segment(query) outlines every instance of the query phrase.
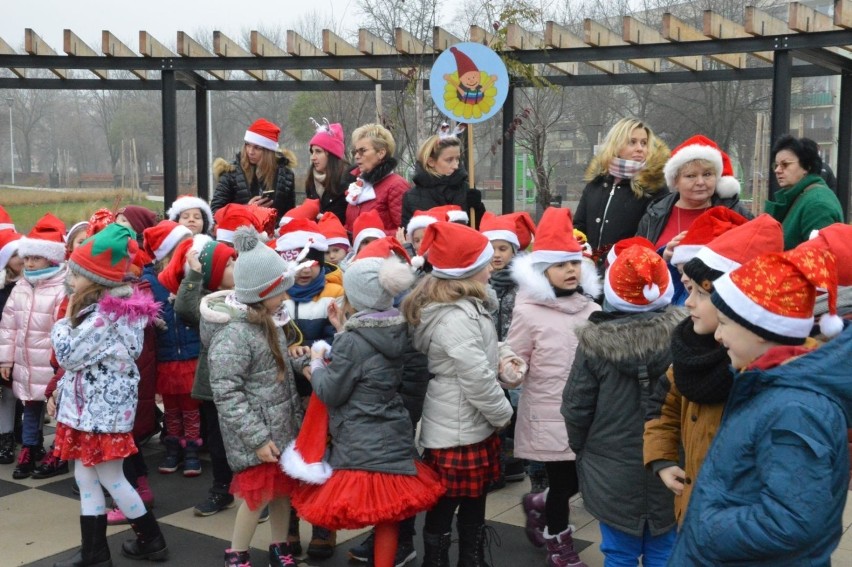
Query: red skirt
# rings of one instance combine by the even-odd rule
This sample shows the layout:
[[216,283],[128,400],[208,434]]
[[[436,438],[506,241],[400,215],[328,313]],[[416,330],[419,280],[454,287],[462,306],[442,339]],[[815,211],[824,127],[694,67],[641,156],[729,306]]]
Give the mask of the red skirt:
[[446,490],[445,496],[449,498],[464,497],[479,497],[486,493],[490,484],[498,481],[500,474],[500,456],[501,444],[498,435],[494,433],[483,441],[469,445],[444,449],[426,449],[423,457],[425,462],[438,473]]
[[157,364],[157,373],[156,392],[162,395],[172,395],[189,394],[191,393],[197,366],[197,358],[185,360],[161,362]]
[[231,493],[243,499],[251,510],[255,510],[274,499],[288,497],[296,487],[299,482],[284,473],[277,463],[263,463],[248,468],[234,474],[230,488]]
[[131,432],[123,433],[96,433],[79,431],[62,423],[57,423],[54,442],[54,455],[63,460],[78,460],[85,466],[93,466],[109,460],[122,459],[137,453],[138,451]]
[[417,475],[409,475],[353,470],[335,470],[327,482],[321,485],[301,483],[292,495],[292,506],[298,510],[299,516],[313,525],[319,525],[332,530],[355,529],[387,522],[394,523],[432,508],[445,491],[437,474],[421,462],[415,461]]

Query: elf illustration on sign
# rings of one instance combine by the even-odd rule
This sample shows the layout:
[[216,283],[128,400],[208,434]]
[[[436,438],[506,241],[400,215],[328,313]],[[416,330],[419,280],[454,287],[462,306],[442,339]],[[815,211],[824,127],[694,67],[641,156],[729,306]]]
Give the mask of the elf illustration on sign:
[[444,94],[444,99],[447,109],[457,117],[466,119],[479,118],[489,112],[494,105],[497,92],[495,85],[498,79],[497,75],[491,75],[485,71],[481,71],[470,57],[455,46],[449,49],[455,59],[457,70],[453,73],[449,73],[442,75],[446,83]]

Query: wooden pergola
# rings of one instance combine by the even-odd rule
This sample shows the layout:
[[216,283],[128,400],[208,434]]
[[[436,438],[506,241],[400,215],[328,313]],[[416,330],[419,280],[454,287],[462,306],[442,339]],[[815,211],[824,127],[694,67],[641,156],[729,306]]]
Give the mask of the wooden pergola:
[[[419,69],[429,68],[437,55],[462,39],[437,26],[429,46],[402,29],[396,29],[393,46],[365,29],[359,30],[357,46],[324,29],[319,47],[289,29],[285,47],[252,30],[247,48],[218,31],[213,33],[213,53],[183,31],[177,32],[176,53],[145,31],[140,31],[138,54],[108,31],[103,31],[100,51],[94,50],[69,29],[64,30],[63,55],[59,54],[31,29],[25,29],[25,54],[19,54],[0,37],[0,68],[10,69],[15,77],[0,78],[0,89],[153,90],[161,91],[165,208],[175,200],[178,188],[176,91],[195,91],[198,196],[209,197],[207,146],[208,91],[361,91],[405,89]],[[706,10],[700,30],[670,14],[662,14],[659,29],[624,15],[621,35],[593,20],[584,20],[582,38],[555,22],[548,22],[541,35],[512,24],[508,26],[503,49],[518,62],[531,65],[553,85],[567,87],[759,80],[772,80],[770,140],[788,131],[790,124],[792,79],[840,74],[840,113],[837,150],[838,197],[848,214],[852,168],[852,0],[835,0],[833,19],[795,1],[789,4],[786,22],[753,6],[745,6],[742,24]],[[502,144],[503,212],[513,210],[514,144]],[[530,86],[528,80],[513,75],[503,113],[503,129],[508,132],[514,118],[514,88]],[[468,40],[490,44],[496,39],[485,29],[471,25]],[[29,78],[26,69],[49,69],[56,78]],[[88,70],[94,78],[72,78],[69,69]],[[115,78],[113,71],[129,71],[135,78]],[[324,79],[309,78],[304,71],[319,70]],[[249,78],[231,79],[230,71],[243,71]],[[268,71],[280,71],[287,77],[272,80]],[[355,70],[361,77],[351,78],[343,70]]]

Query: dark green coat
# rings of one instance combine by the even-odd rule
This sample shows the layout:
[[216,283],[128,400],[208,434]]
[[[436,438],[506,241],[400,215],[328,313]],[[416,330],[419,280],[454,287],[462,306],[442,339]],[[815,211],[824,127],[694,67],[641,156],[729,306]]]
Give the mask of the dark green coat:
[[792,187],[780,190],[776,193],[773,200],[766,200],[765,211],[782,223],[784,238],[784,249],[788,250],[809,239],[811,232],[839,222],[844,222],[841,204],[834,193],[819,175],[809,174]]

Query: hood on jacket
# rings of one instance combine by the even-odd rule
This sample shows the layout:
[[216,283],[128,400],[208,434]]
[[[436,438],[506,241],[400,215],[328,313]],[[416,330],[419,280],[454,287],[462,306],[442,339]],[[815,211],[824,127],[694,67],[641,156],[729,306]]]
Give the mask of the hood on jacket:
[[[237,152],[235,161],[229,162],[221,157],[217,157],[213,162],[211,167],[216,181],[225,173],[229,173],[235,171],[240,160],[240,154]],[[284,165],[292,169],[296,169],[298,162],[297,157],[291,150],[279,148],[276,154],[280,160],[284,159]]]
[[401,357],[409,347],[407,323],[398,310],[392,309],[387,311],[377,312],[361,312],[347,320],[345,327],[346,331],[355,332],[364,339],[376,350],[387,358],[394,359]]
[[226,298],[234,292],[231,290],[221,290],[202,297],[200,304],[200,326],[199,330],[202,343],[208,346],[214,334],[233,320],[244,316],[242,312],[226,303]]
[[[522,254],[514,257],[509,267],[512,277],[519,287],[519,296],[523,295],[529,300],[546,305],[552,305],[556,300],[555,292],[544,273],[535,269],[530,255]],[[584,257],[581,266],[580,284],[584,293],[592,297],[598,297],[603,291],[601,280],[593,261]]]
[[467,189],[467,185],[468,173],[464,167],[460,167],[449,176],[434,175],[425,170],[418,161],[415,166],[415,172],[412,180],[415,188],[431,189],[434,188],[439,189],[450,188],[458,190],[461,189]]
[[98,302],[101,312],[116,320],[125,316],[129,321],[134,322],[140,319],[151,320],[159,315],[161,304],[155,301],[150,291],[150,287],[144,290],[136,286],[119,286],[108,291]]
[[[663,169],[671,154],[670,150],[661,140],[657,139],[657,143],[650,148],[645,167],[637,173],[631,181],[631,187],[634,194],[637,198],[648,196],[667,191]],[[602,155],[596,155],[591,160],[584,176],[585,181],[591,181],[599,177],[609,175],[609,161],[604,161]]]

